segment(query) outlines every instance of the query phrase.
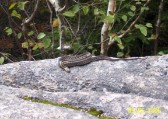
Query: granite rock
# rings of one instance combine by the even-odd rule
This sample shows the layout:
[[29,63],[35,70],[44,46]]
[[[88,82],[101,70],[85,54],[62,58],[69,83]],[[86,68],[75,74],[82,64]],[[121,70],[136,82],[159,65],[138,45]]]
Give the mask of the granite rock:
[[108,61],[97,61],[84,66],[79,66],[71,68],[71,73],[68,73],[62,70],[58,65],[58,58],[38,61],[25,61],[2,65],[0,67],[0,118],[7,118],[11,119],[20,118],[48,118],[47,116],[54,119],[72,119],[79,118],[91,119],[97,118],[86,113],[61,107],[57,107],[26,101],[19,97],[28,96],[37,98],[43,100],[48,100],[55,103],[63,103],[72,105],[83,108],[91,108],[93,107],[104,112],[103,114],[107,116],[128,119],[166,119],[168,116],[168,55],[163,56],[158,56],[146,57],[141,59],[124,61],[123,60],[114,62]]

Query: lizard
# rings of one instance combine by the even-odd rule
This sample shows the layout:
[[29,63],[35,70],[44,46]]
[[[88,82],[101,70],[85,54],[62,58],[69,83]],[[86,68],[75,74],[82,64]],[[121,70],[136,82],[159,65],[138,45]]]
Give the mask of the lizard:
[[129,58],[116,58],[114,59],[110,57],[106,56],[101,56],[103,55],[97,56],[91,56],[93,55],[89,52],[85,52],[85,53],[79,55],[69,56],[63,56],[58,60],[58,64],[60,68],[61,68],[65,71],[69,73],[70,73],[70,67],[78,66],[82,66],[90,63],[96,61],[103,60],[114,61],[125,60],[123,61],[127,60],[130,60],[143,59],[139,57]]

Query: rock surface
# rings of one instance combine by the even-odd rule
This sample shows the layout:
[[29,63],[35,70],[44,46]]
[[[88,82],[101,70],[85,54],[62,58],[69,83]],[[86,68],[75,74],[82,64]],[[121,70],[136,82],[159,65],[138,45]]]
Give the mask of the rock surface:
[[[31,92],[31,90],[18,89],[10,88],[0,85],[0,107],[0,119],[99,119],[95,117],[85,113],[71,109],[66,108],[62,107],[56,107],[43,104],[26,101],[18,97],[21,97],[21,95],[20,93],[27,95],[27,92]],[[34,92],[33,90],[32,92]],[[20,95],[18,95],[19,93]]]
[[[32,95],[33,97],[37,97],[41,99],[45,99],[44,95],[47,95],[47,100],[50,100],[52,102],[59,102],[66,103],[82,107],[83,108],[95,107],[98,109],[103,110],[105,115],[113,117],[117,117],[125,119],[141,119],[139,118],[147,119],[151,118],[162,119],[166,119],[168,116],[168,55],[163,56],[147,57],[148,58],[126,61],[118,61],[114,62],[106,61],[102,61],[94,62],[90,64],[83,66],[71,68],[71,73],[64,72],[63,70],[58,67],[58,59],[51,59],[31,62],[27,61],[20,62],[2,65],[0,67],[0,87],[1,85],[0,98],[0,117],[7,116],[12,119],[16,116],[17,117],[24,116],[28,118],[29,114],[32,113],[31,116],[35,118],[41,116],[49,115],[53,116],[53,119],[71,117],[67,114],[74,114],[72,118],[76,116],[82,115],[81,119],[82,118],[96,118],[85,113],[75,112],[70,112],[73,110],[68,108],[65,112],[65,108],[48,106],[48,105],[32,103],[18,98],[18,95]],[[56,114],[59,113],[57,118],[54,114]],[[15,113],[15,111],[18,110],[18,113]],[[39,113],[44,112],[44,115]],[[6,89],[7,93],[4,93]],[[26,105],[31,105],[30,107]],[[29,110],[30,112],[26,111]]]
[[26,118],[30,119],[34,118],[47,119],[97,119],[97,118],[88,114],[78,111],[61,107],[55,107],[50,105],[42,104],[24,100],[20,97],[31,97],[42,100],[47,100],[54,103],[64,104],[68,104],[83,108],[84,109],[95,108],[98,110],[102,110],[104,115],[108,117],[114,117],[118,119],[166,119],[168,115],[168,102],[158,99],[154,99],[140,96],[124,94],[117,94],[109,92],[51,92],[39,90],[32,90],[24,88],[16,88],[0,85],[0,95],[1,93],[0,102],[0,118],[4,119],[4,117],[11,119],[15,119]]

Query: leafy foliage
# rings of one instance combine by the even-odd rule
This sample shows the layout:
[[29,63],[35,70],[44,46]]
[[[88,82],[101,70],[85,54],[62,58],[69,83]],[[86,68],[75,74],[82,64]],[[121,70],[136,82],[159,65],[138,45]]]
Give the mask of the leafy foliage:
[[[128,0],[117,0],[117,7],[115,13],[111,13],[107,17],[106,12],[108,4],[108,0],[80,0],[80,3],[72,2],[69,6],[63,13],[64,21],[66,22],[66,26],[64,26],[66,30],[66,43],[72,47],[73,51],[68,51],[68,53],[78,53],[83,52],[86,50],[96,55],[98,55],[100,51],[100,46],[101,30],[103,23],[112,24],[110,28],[108,34],[110,43],[114,40],[115,43],[109,48],[108,55],[121,57],[134,56],[153,55],[153,44],[156,39],[159,39],[158,55],[167,54],[168,52],[168,35],[167,37],[168,27],[168,10],[165,6],[161,18],[160,32],[159,36],[155,34],[156,27],[156,23],[158,11],[158,5],[161,1],[154,1],[148,6],[144,6],[146,0],[136,0],[132,1]],[[9,49],[0,49],[3,52],[7,52],[11,54],[15,58],[13,59],[22,60],[26,58],[22,54],[29,55],[25,52],[28,48],[32,50],[32,54],[31,54],[34,59],[41,59],[54,57],[59,55],[60,51],[57,49],[59,46],[59,37],[60,33],[59,26],[59,19],[54,15],[53,15],[51,24],[50,17],[50,12],[46,4],[46,1],[41,1],[37,12],[35,18],[27,25],[26,33],[23,29],[23,23],[32,13],[34,9],[35,2],[26,0],[16,1],[10,0],[6,2],[2,0],[0,4],[0,12],[2,12],[2,16],[0,19],[1,23],[0,24],[0,36],[7,38],[12,39],[14,44],[13,50]],[[124,38],[120,38],[119,35],[125,32],[138,16],[141,12],[145,12],[136,23],[130,31]],[[2,64],[4,61],[3,56],[0,56],[0,63]],[[168,5],[168,1],[164,1],[164,6]],[[53,28],[53,34],[52,31],[52,26]]]

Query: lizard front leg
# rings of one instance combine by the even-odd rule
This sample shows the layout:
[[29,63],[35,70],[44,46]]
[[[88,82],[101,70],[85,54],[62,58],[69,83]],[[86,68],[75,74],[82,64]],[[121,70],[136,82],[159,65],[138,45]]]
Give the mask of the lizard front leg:
[[66,66],[65,66],[64,62],[60,61],[57,63],[59,63],[59,67],[66,71],[66,72],[70,73],[70,68],[69,68]]

